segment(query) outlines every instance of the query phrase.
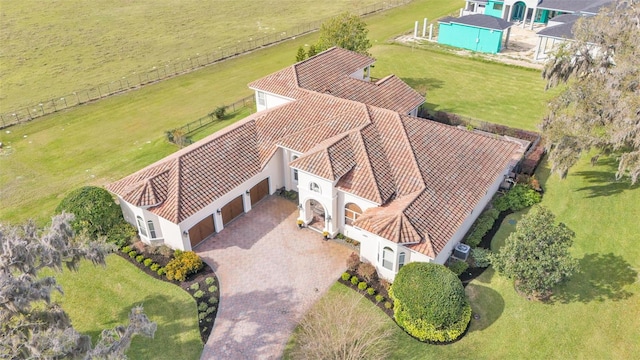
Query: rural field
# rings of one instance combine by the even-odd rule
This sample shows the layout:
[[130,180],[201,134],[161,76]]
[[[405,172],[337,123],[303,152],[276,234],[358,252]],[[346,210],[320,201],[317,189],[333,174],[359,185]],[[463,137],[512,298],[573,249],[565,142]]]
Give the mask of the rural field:
[[[392,359],[454,358],[485,359],[516,358],[538,359],[559,358],[627,359],[636,357],[640,350],[638,319],[640,315],[640,249],[635,245],[640,234],[640,185],[631,186],[627,179],[615,181],[615,159],[605,158],[592,167],[586,157],[562,180],[551,174],[545,161],[536,173],[546,191],[542,202],[576,233],[573,254],[578,258],[582,271],[557,290],[551,304],[529,302],[516,294],[512,283],[498,275],[490,268],[466,288],[473,308],[481,317],[462,340],[447,346],[426,345],[411,339],[390,320],[388,326],[395,328]],[[294,63],[296,47],[315,42],[315,33],[134,91],[84,105],[3,130],[0,135],[0,221],[16,223],[32,218],[42,225],[49,220],[53,209],[68,192],[82,185],[103,185],[133,172],[177,150],[165,140],[165,132],[202,117],[221,104],[229,104],[252,93],[245,84]],[[55,93],[83,85],[84,79],[73,79],[79,72],[29,63],[40,51],[52,65],[60,57],[66,65],[94,71],[92,82],[146,66],[145,60],[166,61],[169,55],[179,57],[210,48],[212,39],[181,31],[191,21],[205,27],[244,20],[259,9],[252,4],[234,9],[236,2],[227,1],[201,5],[229,4],[230,10],[215,21],[213,15],[195,14],[193,20],[181,13],[168,20],[167,8],[198,9],[199,2],[158,1],[156,14],[146,5],[105,1],[88,13],[101,12],[98,20],[81,22],[74,18],[44,27],[22,27],[30,41],[21,65],[34,67],[11,81],[20,99],[42,90]],[[481,120],[535,130],[553,93],[544,93],[544,83],[538,71],[488,62],[440,51],[414,49],[389,42],[390,37],[411,29],[413,21],[427,17],[431,20],[452,13],[465,3],[457,0],[417,0],[406,6],[366,18],[377,63],[372,76],[381,77],[393,72],[426,95],[429,109],[449,111]],[[130,306],[143,302],[152,319],[175,333],[158,331],[156,340],[135,339],[129,354],[131,358],[147,358],[149,348],[156,354],[179,354],[176,358],[198,358],[202,345],[198,340],[195,305],[190,297],[172,285],[162,286],[119,259],[110,256],[107,271],[84,264],[78,274],[65,272],[58,277],[66,294],[59,298],[78,330],[96,337],[101,329],[125,321]],[[376,1],[296,2],[267,1],[245,26],[248,35],[257,32],[257,20],[272,10],[286,18],[272,28],[304,16],[328,16],[350,6],[357,7]],[[122,49],[144,47],[140,61],[126,58],[119,66],[118,48],[102,54],[96,37],[105,36],[105,43],[119,44],[120,29],[106,29],[99,33],[97,25],[120,27],[119,20],[105,10],[116,5],[123,6],[121,17],[129,19],[129,12],[146,7],[151,15],[129,32],[140,32],[139,43],[121,45]],[[80,22],[84,27],[75,34],[92,51],[88,60],[79,61],[66,53],[58,42],[74,48],[76,42],[56,40],[58,26],[77,26]],[[45,9],[25,15],[37,3],[0,0],[2,26],[18,26],[14,23],[5,25],[8,13],[21,14],[32,24],[49,16]],[[192,135],[197,140],[247,115],[250,110],[244,110]],[[494,250],[500,247],[522,214],[508,216],[493,242]],[[3,45],[0,106],[4,107],[8,80],[5,76],[8,47]],[[109,279],[132,291],[109,294],[99,301],[88,303],[82,299],[98,297],[111,286]],[[55,15],[63,8],[76,1],[49,3]],[[55,50],[34,41],[40,36],[57,45]],[[355,294],[337,283],[326,296],[346,291]],[[53,76],[33,87],[30,77]],[[383,315],[378,309],[365,303],[372,317]],[[95,276],[107,282],[93,285]],[[162,38],[177,31],[176,39]],[[291,12],[277,6],[287,3]],[[180,45],[171,50],[171,40]]]
[[215,52],[221,48],[246,45],[264,36],[300,29],[306,24],[322,20],[344,11],[355,11],[380,2],[380,0],[342,0],[322,1],[300,0],[270,0],[258,2],[244,0],[230,1],[165,0],[153,1],[95,1],[70,0],[49,2],[0,0],[0,41],[2,45],[0,75],[0,114],[104,83],[118,81],[123,77],[134,77],[136,72],[150,71],[154,66],[164,66]]

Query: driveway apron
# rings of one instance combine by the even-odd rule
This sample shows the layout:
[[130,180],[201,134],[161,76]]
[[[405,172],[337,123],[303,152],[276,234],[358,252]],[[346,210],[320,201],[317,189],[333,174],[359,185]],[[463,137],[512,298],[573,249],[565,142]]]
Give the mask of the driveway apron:
[[222,231],[200,245],[195,251],[214,269],[219,280],[221,296],[218,312],[212,332],[203,350],[201,359],[279,359],[293,330],[310,306],[322,296],[346,268],[346,260],[352,250],[331,241],[324,241],[321,234],[308,229],[297,229],[297,209],[294,203],[276,196],[270,196],[255,206],[252,210],[230,224]]

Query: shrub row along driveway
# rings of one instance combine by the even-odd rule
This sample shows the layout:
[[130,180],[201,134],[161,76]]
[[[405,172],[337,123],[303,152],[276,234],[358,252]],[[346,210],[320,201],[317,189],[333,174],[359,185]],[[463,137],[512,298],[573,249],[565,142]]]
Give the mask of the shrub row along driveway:
[[306,229],[298,229],[296,224],[297,208],[292,202],[276,196],[269,196],[251,211],[232,223],[221,232],[198,247],[196,251],[214,270],[219,278],[221,297],[214,328],[202,353],[202,359],[276,359],[281,357],[285,346],[293,330],[304,314],[336,280],[345,269],[347,257],[352,251],[331,241],[324,241],[319,233]]

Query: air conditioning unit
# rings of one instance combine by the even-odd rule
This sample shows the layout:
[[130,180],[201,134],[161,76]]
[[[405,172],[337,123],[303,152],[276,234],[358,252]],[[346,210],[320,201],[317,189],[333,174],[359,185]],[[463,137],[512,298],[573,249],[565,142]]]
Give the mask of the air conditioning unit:
[[460,243],[454,248],[453,257],[457,258],[457,259],[465,261],[468,257],[470,252],[470,246]]

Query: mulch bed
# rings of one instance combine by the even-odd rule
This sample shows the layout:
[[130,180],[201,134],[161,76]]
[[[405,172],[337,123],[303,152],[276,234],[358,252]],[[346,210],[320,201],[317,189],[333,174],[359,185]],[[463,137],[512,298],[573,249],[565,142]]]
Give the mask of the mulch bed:
[[[353,285],[350,280],[345,281],[340,277],[338,281],[348,287],[359,293],[369,300],[392,319],[393,319],[393,307],[389,308],[385,308],[385,302],[392,304],[387,291],[381,284],[377,279],[373,281],[367,282],[369,287],[373,287],[376,291],[373,296],[369,295],[366,291],[359,290],[357,285]],[[346,272],[352,276],[356,276],[363,281],[364,281],[355,271],[347,270]],[[376,301],[375,296],[379,294],[385,298],[379,302]]]
[[[218,309],[219,296],[220,296],[218,279],[210,266],[203,262],[203,268],[197,273],[188,275],[184,282],[168,280],[164,275],[159,275],[143,264],[138,262],[127,254],[119,250],[117,254],[150,276],[163,281],[177,285],[192,296],[196,302],[198,308],[199,322],[199,329],[202,341],[206,343],[214,324]],[[167,256],[150,251],[150,247],[141,242],[138,242],[131,246],[134,250],[157,263],[164,268],[172,258],[172,256]],[[201,296],[196,298],[196,293]],[[205,280],[210,277],[213,280]]]

